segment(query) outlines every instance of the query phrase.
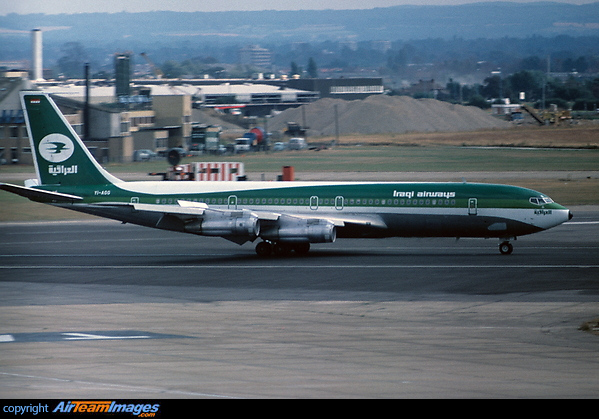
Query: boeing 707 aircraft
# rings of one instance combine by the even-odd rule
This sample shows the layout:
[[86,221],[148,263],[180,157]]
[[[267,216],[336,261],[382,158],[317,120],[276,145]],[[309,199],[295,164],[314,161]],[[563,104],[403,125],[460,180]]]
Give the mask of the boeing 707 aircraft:
[[510,254],[514,250],[510,240],[557,226],[572,217],[570,211],[543,194],[526,188],[504,185],[464,183],[316,182],[267,182],[239,181],[235,182],[151,181],[124,182],[110,174],[98,164],[48,94],[37,92],[21,92],[21,98],[37,174],[37,178],[25,182],[25,186],[0,184],[1,189],[26,197],[34,201],[143,226],[199,235],[222,237],[238,244],[260,240],[254,250],[261,256],[308,253],[311,243],[332,243],[338,238],[428,237],[474,237],[499,239],[501,254]]

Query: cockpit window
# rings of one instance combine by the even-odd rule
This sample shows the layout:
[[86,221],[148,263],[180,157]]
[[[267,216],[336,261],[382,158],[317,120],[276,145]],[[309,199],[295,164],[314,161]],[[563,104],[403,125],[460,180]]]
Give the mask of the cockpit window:
[[538,205],[543,205],[553,203],[554,201],[550,198],[546,196],[540,196],[536,197],[532,197],[528,200],[533,204]]

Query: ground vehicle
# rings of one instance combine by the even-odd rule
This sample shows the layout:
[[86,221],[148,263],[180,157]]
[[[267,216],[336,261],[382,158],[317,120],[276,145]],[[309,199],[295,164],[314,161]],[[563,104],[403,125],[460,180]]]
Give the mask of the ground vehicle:
[[307,145],[304,138],[296,137],[295,138],[291,138],[288,143],[288,149],[293,150],[301,150],[307,148]]
[[281,142],[276,142],[273,147],[273,151],[282,151],[286,149],[286,147],[285,143]]
[[134,156],[133,160],[136,161],[148,161],[154,159],[158,155],[154,152],[150,150],[146,149],[140,149],[142,150],[137,150],[134,152]]
[[243,138],[238,138],[235,140],[235,144],[234,149],[235,153],[242,153],[251,151],[251,145],[252,141],[251,139],[246,137],[241,137]]
[[254,127],[249,131],[245,133],[242,137],[235,139],[235,153],[239,153],[253,151],[265,151],[267,148],[267,136],[265,132],[262,128],[258,127]]

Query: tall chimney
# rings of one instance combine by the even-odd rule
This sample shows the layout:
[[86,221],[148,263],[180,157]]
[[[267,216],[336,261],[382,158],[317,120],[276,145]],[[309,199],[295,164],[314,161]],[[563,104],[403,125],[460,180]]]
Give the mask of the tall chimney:
[[31,32],[32,35],[33,71],[32,77],[34,81],[43,81],[43,69],[42,46],[42,33],[41,29],[33,29]]

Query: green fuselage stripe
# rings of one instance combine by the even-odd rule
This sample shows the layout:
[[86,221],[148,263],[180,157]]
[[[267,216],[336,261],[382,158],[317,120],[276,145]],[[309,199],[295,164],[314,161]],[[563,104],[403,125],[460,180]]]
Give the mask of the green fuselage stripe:
[[531,203],[530,198],[543,195],[533,190],[506,185],[449,183],[426,183],[316,184],[296,186],[290,184],[283,187],[270,186],[266,187],[260,182],[254,187],[251,182],[236,182],[239,186],[228,184],[223,190],[215,191],[216,185],[206,189],[202,182],[185,182],[184,186],[176,182],[147,182],[146,186],[139,182],[133,182],[131,187],[126,183],[94,186],[52,187],[43,188],[84,197],[84,203],[115,202],[125,203],[130,202],[171,205],[177,204],[178,200],[201,202],[214,206],[233,205],[250,209],[255,206],[277,206],[282,208],[303,206],[310,207],[328,207],[342,209],[409,207],[464,208],[474,205],[478,208],[533,209],[537,208],[566,209],[555,203],[540,205]]

